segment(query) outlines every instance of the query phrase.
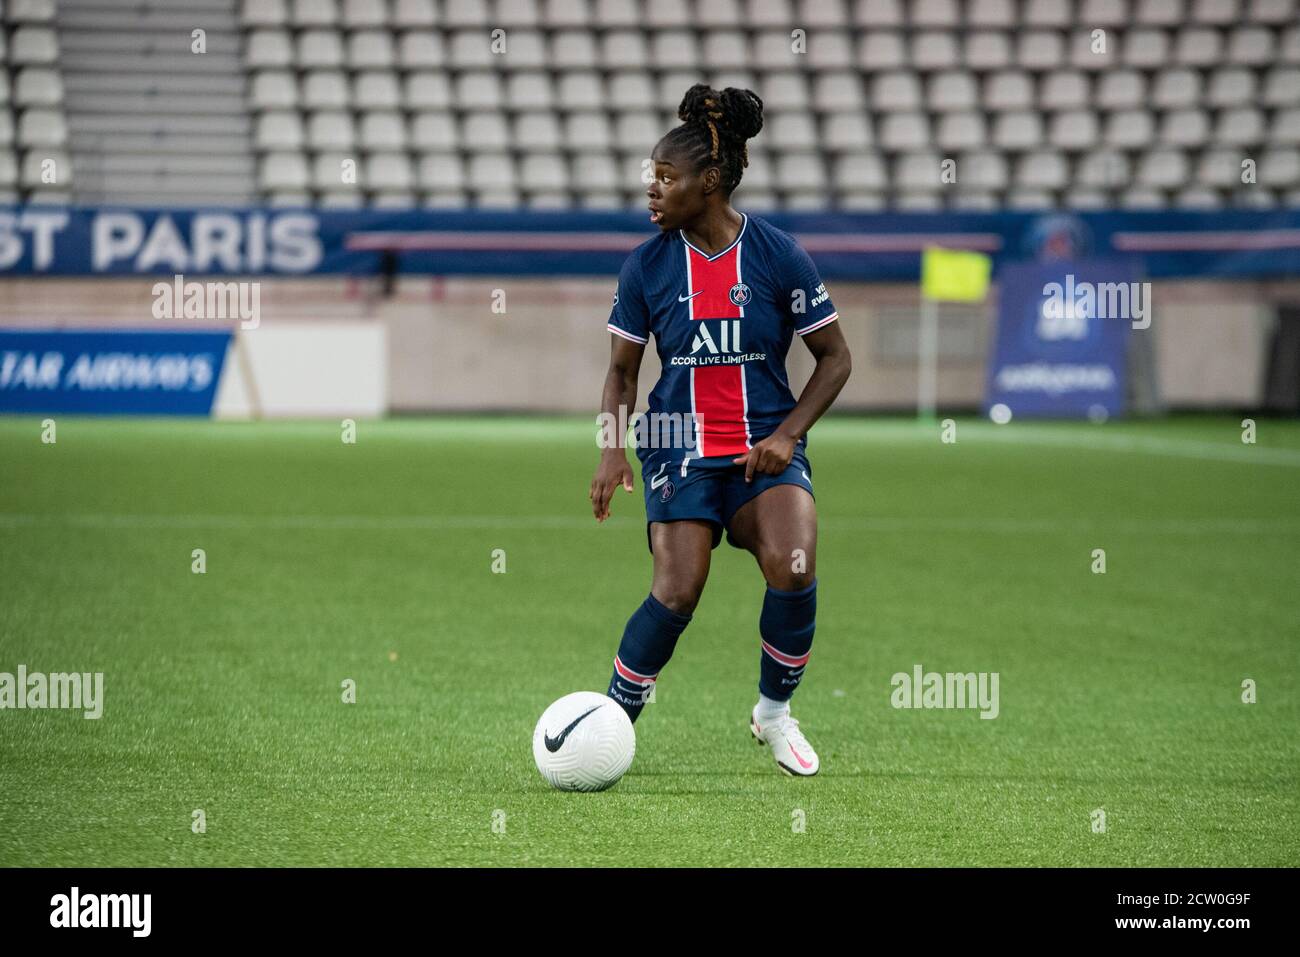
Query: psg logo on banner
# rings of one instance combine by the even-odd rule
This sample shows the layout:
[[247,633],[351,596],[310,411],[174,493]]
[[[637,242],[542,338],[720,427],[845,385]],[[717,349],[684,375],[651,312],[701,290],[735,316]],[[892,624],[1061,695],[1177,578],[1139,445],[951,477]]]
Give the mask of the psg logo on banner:
[[745,283],[738,282],[730,289],[729,298],[734,305],[743,306],[750,302],[751,294],[749,287]]

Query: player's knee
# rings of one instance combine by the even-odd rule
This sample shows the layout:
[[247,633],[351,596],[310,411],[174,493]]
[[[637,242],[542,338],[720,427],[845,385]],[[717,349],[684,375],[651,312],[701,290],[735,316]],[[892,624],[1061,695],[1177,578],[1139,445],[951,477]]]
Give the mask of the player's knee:
[[659,602],[677,614],[688,615],[694,612],[702,593],[703,583],[686,580],[669,580],[655,583],[652,593]]
[[811,585],[816,578],[813,574],[805,572],[799,573],[788,572],[781,574],[767,576],[767,582],[770,587],[780,591],[799,591],[805,589]]
[[760,563],[765,579],[770,587],[783,591],[793,591],[805,589],[815,580],[815,559],[812,554],[801,549],[793,549],[788,552],[784,550],[764,550],[760,556]]

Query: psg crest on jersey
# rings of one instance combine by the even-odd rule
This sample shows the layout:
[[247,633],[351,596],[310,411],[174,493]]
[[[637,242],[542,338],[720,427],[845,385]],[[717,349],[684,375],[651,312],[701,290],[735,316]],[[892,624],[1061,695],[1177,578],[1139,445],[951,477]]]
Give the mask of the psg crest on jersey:
[[729,296],[730,300],[734,305],[743,306],[749,302],[751,297],[751,292],[748,286],[744,283],[738,281],[730,290]]

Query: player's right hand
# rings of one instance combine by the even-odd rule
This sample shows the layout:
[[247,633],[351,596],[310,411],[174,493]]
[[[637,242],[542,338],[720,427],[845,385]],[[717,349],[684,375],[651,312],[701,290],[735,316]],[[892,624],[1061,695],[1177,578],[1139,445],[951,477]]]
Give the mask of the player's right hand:
[[589,496],[592,503],[594,515],[598,522],[602,522],[609,517],[611,500],[615,489],[621,484],[629,494],[634,490],[632,469],[626,458],[621,455],[607,457],[603,456],[592,481]]

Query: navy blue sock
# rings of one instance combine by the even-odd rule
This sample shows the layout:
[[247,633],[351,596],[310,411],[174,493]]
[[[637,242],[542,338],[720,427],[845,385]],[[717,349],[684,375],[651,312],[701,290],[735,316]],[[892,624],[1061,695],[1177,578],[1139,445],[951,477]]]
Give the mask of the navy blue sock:
[[682,615],[669,609],[650,594],[628,621],[614,663],[614,670],[607,694],[621,705],[635,724],[661,670],[671,658],[678,638],[691,619],[691,615]]
[[768,587],[760,616],[760,632],[762,639],[759,690],[766,697],[780,701],[789,700],[800,682],[810,653],[815,627],[817,579],[805,588],[795,591],[782,591]]

